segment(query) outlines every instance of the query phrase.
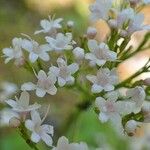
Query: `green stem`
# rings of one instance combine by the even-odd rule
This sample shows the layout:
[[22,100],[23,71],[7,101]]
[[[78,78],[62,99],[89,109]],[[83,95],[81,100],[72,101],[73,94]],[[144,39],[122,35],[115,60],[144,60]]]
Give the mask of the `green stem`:
[[27,131],[23,123],[18,127],[19,131],[19,132],[21,136],[26,142],[29,146],[30,147],[35,150],[39,150],[36,146],[36,144],[30,140],[30,138],[27,133]]
[[136,77],[145,72],[147,72],[150,66],[145,66],[149,63],[149,59],[144,66],[145,67],[143,67],[132,75],[128,78],[117,85],[116,86],[115,88],[118,89],[119,88],[128,86],[128,83],[129,85],[131,81]]
[[121,55],[123,56],[119,59],[124,60],[128,59],[133,56],[140,51],[145,50],[147,48],[149,48],[149,46],[145,48],[142,47],[147,43],[147,42],[150,38],[150,33],[147,33],[144,38],[140,45],[138,47],[135,51],[131,53],[126,56]]

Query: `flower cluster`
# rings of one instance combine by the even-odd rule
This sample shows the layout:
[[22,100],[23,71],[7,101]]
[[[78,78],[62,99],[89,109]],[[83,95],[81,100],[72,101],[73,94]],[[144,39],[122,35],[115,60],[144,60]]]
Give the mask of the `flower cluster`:
[[[98,21],[102,20],[106,22],[110,28],[110,35],[103,41],[98,42],[96,38],[97,30],[92,27],[88,27],[86,34],[82,38],[82,43],[73,40],[73,28],[74,24],[71,20],[65,25],[62,24],[63,19],[61,18],[56,19],[49,16],[49,20],[45,19],[40,22],[41,30],[35,31],[35,35],[44,34],[45,36],[45,43],[41,44],[27,35],[23,34],[21,38],[14,38],[12,41],[12,47],[3,49],[3,53],[5,58],[5,63],[7,63],[11,60],[15,60],[15,66],[23,67],[32,73],[37,81],[21,83],[21,93],[20,98],[15,97],[15,100],[7,98],[5,101],[18,116],[10,119],[10,125],[14,127],[18,127],[24,137],[24,132],[27,129],[31,131],[31,144],[33,146],[41,140],[43,141],[54,150],[88,150],[88,146],[84,143],[69,143],[68,139],[64,137],[59,137],[56,148],[53,144],[52,135],[53,137],[54,131],[53,126],[43,123],[48,114],[49,106],[45,116],[41,119],[39,112],[41,105],[35,103],[31,105],[29,103],[30,97],[28,91],[35,91],[37,97],[43,97],[47,94],[52,95],[57,95],[58,88],[67,87],[74,89],[75,88],[82,94],[85,99],[81,104],[87,101],[90,106],[94,105],[96,112],[101,123],[107,122],[109,121],[118,132],[122,134],[134,135],[138,127],[145,122],[150,122],[150,102],[147,101],[147,96],[150,89],[148,88],[149,80],[145,80],[133,81],[134,78],[141,74],[149,71],[150,66],[149,61],[136,73],[124,81],[119,81],[119,74],[117,68],[120,63],[135,54],[136,50],[132,53],[127,47],[133,33],[143,30],[150,30],[150,25],[143,25],[144,15],[137,11],[139,7],[149,3],[149,0],[128,0],[117,6],[115,0],[96,0],[89,8],[91,12],[91,17],[92,21]],[[57,58],[53,61],[52,58],[54,51]],[[45,61],[49,66],[46,68],[42,65]],[[8,88],[8,94],[14,91]],[[126,90],[125,95],[122,91],[123,87]],[[123,39],[119,45],[117,44],[120,39]],[[142,48],[143,44],[139,46]],[[144,41],[145,44],[148,41]],[[95,100],[94,104],[92,100]]]

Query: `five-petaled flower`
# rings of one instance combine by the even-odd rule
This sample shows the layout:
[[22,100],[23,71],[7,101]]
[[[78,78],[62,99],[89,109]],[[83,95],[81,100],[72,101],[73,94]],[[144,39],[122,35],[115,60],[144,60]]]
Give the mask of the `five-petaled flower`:
[[91,90],[94,93],[98,93],[102,91],[102,90],[106,91],[110,91],[114,90],[114,85],[118,83],[118,77],[116,69],[117,68],[112,68],[114,69],[110,70],[107,68],[103,68],[99,69],[96,76],[94,75],[87,75],[86,78],[93,83]]
[[55,85],[54,85],[56,81],[56,77],[51,73],[47,76],[47,74],[42,70],[41,69],[38,73],[38,75],[36,75],[38,80],[37,83],[38,84],[34,84],[31,82],[24,83],[21,87],[21,89],[24,91],[25,90],[29,91],[34,90],[36,90],[36,95],[39,97],[44,97],[46,93],[50,94],[51,95],[55,95],[57,91],[57,89]]
[[62,25],[60,23],[64,20],[61,18],[55,19],[55,20],[50,16],[49,15],[49,20],[46,19],[42,20],[41,20],[40,24],[42,28],[41,30],[37,31],[35,31],[35,34],[43,33],[47,33],[52,36],[55,36],[57,34],[57,30],[62,28]]
[[41,140],[43,140],[48,146],[52,146],[53,141],[52,140],[51,136],[53,136],[53,132],[54,132],[53,126],[45,124],[42,125],[42,124],[44,120],[42,120],[38,112],[36,111],[31,111],[31,120],[29,120],[29,119],[25,121],[25,124],[26,128],[32,132],[31,136],[31,140],[36,143],[37,143]]
[[23,48],[30,53],[29,56],[29,60],[33,63],[39,58],[43,60],[44,61],[49,61],[50,58],[48,53],[46,52],[50,51],[50,48],[48,44],[39,45],[39,43],[31,39],[30,40],[24,39],[22,43],[22,48]]
[[67,63],[64,59],[60,58],[58,58],[57,61],[58,67],[52,66],[49,68],[49,74],[51,74],[51,73],[55,75],[58,79],[58,83],[60,87],[64,86],[66,84],[73,84],[75,79],[73,79],[75,78],[71,75],[77,72],[79,68],[79,65],[77,63],[73,63],[69,65],[67,65]]
[[23,55],[22,48],[22,40],[23,42],[22,38],[13,38],[12,43],[12,47],[8,48],[4,48],[3,51],[4,56],[3,57],[7,58],[5,59],[5,63],[8,63],[10,60],[15,59],[15,63],[16,65],[21,58],[22,60]]
[[107,44],[103,43],[98,44],[96,40],[89,40],[88,42],[88,46],[90,50],[90,53],[87,53],[85,56],[86,59],[90,60],[90,65],[94,66],[94,65],[98,64],[96,65],[101,66],[105,64],[107,60],[108,61],[115,61],[117,58],[117,53],[110,50],[109,51],[109,46],[108,48]]
[[16,100],[11,100],[13,99],[6,100],[6,103],[11,106],[13,110],[20,113],[24,113],[29,112],[33,110],[37,109],[41,107],[41,105],[40,105],[36,103],[35,103],[31,105],[29,105],[29,97],[30,99],[28,92],[24,91],[25,92],[22,92],[20,97],[19,100],[16,96]]
[[60,51],[65,50],[69,50],[73,48],[72,43],[72,34],[70,33],[66,33],[65,35],[62,33],[58,33],[55,38],[48,36],[45,37],[45,38],[49,45],[51,49],[51,50]]

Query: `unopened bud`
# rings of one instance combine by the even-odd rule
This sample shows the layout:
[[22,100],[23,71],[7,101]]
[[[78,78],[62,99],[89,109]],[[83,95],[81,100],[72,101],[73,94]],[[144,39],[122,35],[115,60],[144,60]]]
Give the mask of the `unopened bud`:
[[87,32],[87,37],[90,39],[94,39],[97,33],[97,32],[96,28],[92,27],[88,27]]
[[141,110],[144,117],[144,122],[149,123],[150,121],[150,103],[149,102],[145,102],[142,107]]
[[73,28],[74,24],[74,22],[73,21],[69,21],[68,20],[67,25],[69,28]]
[[84,49],[80,48],[81,47],[76,47],[73,51],[73,53],[76,59],[80,59],[80,60],[84,58]]
[[125,130],[129,136],[134,136],[139,125],[140,124],[136,121],[134,120],[130,120],[126,123],[125,128]]
[[16,128],[17,127],[20,125],[20,120],[16,117],[12,117],[9,121],[9,126],[12,127]]
[[117,28],[117,21],[114,19],[110,19],[108,22],[109,26],[112,28]]
[[149,86],[150,84],[150,78],[145,79],[143,80],[143,84]]

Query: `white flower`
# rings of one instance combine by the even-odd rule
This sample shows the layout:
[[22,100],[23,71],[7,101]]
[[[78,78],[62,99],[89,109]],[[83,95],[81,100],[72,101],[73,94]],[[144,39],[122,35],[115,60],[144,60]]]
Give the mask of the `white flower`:
[[111,91],[113,92],[109,92],[105,95],[103,96],[106,98],[101,97],[97,97],[95,103],[96,106],[99,110],[100,111],[99,116],[99,120],[104,123],[110,120],[113,125],[117,130],[118,131],[122,134],[123,133],[122,118],[124,116],[131,113],[134,106],[131,102],[122,101],[118,101],[119,96],[120,98],[120,93],[117,91]]
[[84,49],[80,48],[81,47],[76,47],[73,51],[73,53],[75,57],[77,60],[81,60],[84,59],[85,54],[84,53]]
[[12,47],[8,48],[5,48],[2,50],[3,52],[5,58],[6,56],[5,63],[8,63],[10,60],[15,59],[15,63],[17,63],[19,59],[23,57],[22,46],[22,39],[20,38],[14,38],[12,41]]
[[55,36],[57,37],[55,38],[48,36],[45,37],[46,41],[48,42],[51,49],[56,51],[69,50],[73,48],[71,44],[73,43],[71,43],[72,41],[72,34],[70,33],[66,33],[65,35],[61,33],[59,33]]
[[33,63],[39,58],[43,60],[44,61],[49,61],[50,58],[47,52],[50,51],[50,46],[49,48],[48,44],[38,45],[40,44],[35,41],[31,39],[30,40],[24,39],[23,41],[22,48],[23,48],[29,52],[30,53],[29,56],[29,60]]
[[130,89],[126,92],[126,95],[128,99],[129,97],[129,101],[133,103],[134,103],[135,107],[133,110],[133,112],[137,112],[140,111],[142,106],[145,99],[146,94],[145,93],[144,89],[142,87],[138,86],[137,87]]
[[71,75],[78,71],[79,67],[80,66],[76,63],[73,63],[69,65],[67,65],[67,63],[64,59],[60,58],[58,58],[57,61],[58,67],[53,66],[49,68],[49,74],[51,74],[51,73],[55,75],[58,79],[58,85],[61,87],[65,85],[66,84],[73,84],[75,79],[73,79],[75,78]]
[[61,23],[63,19],[61,18],[60,18],[53,20],[54,19],[49,16],[49,20],[46,19],[42,20],[41,20],[40,24],[42,28],[41,30],[35,32],[35,34],[43,33],[47,33],[51,35],[55,35],[56,34],[58,29],[62,28],[62,25],[59,23]]
[[91,91],[94,93],[98,93],[102,91],[102,90],[107,91],[115,90],[114,89],[114,85],[118,83],[118,76],[115,68],[110,71],[108,68],[100,68],[102,69],[98,69],[100,70],[98,71],[96,76],[94,75],[87,75],[86,78],[93,83]]
[[107,20],[109,16],[109,11],[111,8],[112,4],[112,0],[96,0],[95,3],[91,4],[89,8],[92,14],[91,15],[91,20],[95,21],[99,19]]
[[11,106],[14,111],[22,113],[24,112],[28,112],[39,108],[40,106],[40,105],[36,103],[31,105],[29,105],[29,96],[28,92],[24,92],[26,91],[22,92],[20,97],[19,100],[16,96],[16,100],[12,100],[12,99],[7,100],[6,103]]
[[131,34],[137,31],[144,30],[150,30],[150,25],[143,25],[144,19],[144,15],[140,13],[136,14],[135,14],[134,18],[129,22],[129,26],[127,31],[128,31],[129,34]]
[[21,89],[24,91],[25,90],[29,91],[34,90],[36,90],[36,95],[39,97],[44,97],[46,93],[50,94],[51,95],[55,95],[57,91],[57,89],[54,84],[55,84],[56,80],[56,77],[51,73],[47,76],[45,72],[42,70],[41,69],[38,73],[37,78],[38,79],[37,84],[34,84],[31,82],[24,83],[21,87]]
[[114,52],[108,49],[110,48],[106,45],[108,44],[102,43],[99,44],[99,46],[96,40],[89,40],[88,42],[88,46],[90,50],[90,53],[87,53],[85,56],[86,59],[90,60],[90,64],[93,65],[97,64],[99,66],[103,65],[107,62],[105,61],[115,61],[117,58],[117,53]]
[[79,143],[69,143],[68,139],[65,137],[63,136],[59,138],[57,143],[57,147],[55,147],[51,150],[88,150],[88,148],[86,144],[82,142],[78,144]]
[[51,136],[53,136],[53,131],[54,133],[53,126],[45,124],[42,125],[43,120],[41,120],[39,113],[36,111],[31,111],[31,120],[26,120],[25,124],[26,128],[32,132],[31,136],[31,140],[36,143],[37,143],[41,140],[43,140],[48,146],[52,146],[53,141],[52,140]]

